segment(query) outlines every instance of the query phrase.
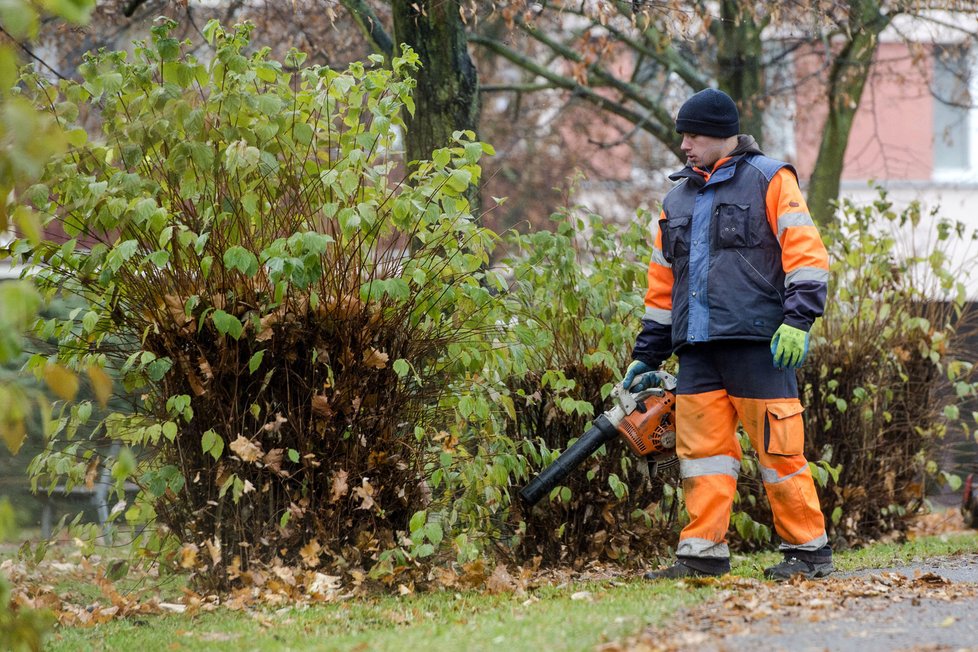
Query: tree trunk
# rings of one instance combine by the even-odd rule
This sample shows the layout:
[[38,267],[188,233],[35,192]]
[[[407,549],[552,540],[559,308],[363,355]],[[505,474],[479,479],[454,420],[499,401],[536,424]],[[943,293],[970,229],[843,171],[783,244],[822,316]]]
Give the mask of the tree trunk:
[[818,154],[809,186],[807,199],[810,212],[817,223],[828,224],[835,220],[835,208],[833,204],[838,198],[846,151],[852,126],[879,42],[879,35],[892,19],[881,13],[879,3],[875,0],[859,0],[852,3],[850,39],[835,58],[830,73],[828,84],[828,113]]
[[[398,1],[392,3],[395,49],[406,43],[419,55],[422,65],[417,78],[417,86],[414,96],[416,107],[414,116],[406,115],[406,153],[408,161],[429,159],[433,151],[449,144],[454,131],[469,130],[477,134],[479,113],[477,72],[468,52],[465,27],[462,21],[457,0],[419,0],[415,2]],[[472,189],[469,198],[475,208],[476,189]]]
[[716,74],[720,88],[730,95],[740,110],[741,133],[749,134],[755,137],[759,144],[763,144],[763,125],[765,90],[761,33],[770,19],[759,19],[751,13],[750,7],[739,0],[723,0],[721,8],[721,19],[713,24],[713,31],[717,44],[717,63]]

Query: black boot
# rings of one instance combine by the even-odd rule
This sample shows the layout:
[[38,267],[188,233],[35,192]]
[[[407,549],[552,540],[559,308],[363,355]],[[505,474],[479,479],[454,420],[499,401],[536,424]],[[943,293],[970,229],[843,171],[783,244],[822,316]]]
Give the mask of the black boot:
[[673,565],[664,569],[646,572],[643,577],[650,580],[665,579],[681,579],[691,577],[717,577],[730,571],[729,560],[725,558],[711,559],[680,557]]
[[813,552],[797,550],[785,551],[785,557],[782,562],[766,569],[764,573],[765,578],[781,581],[789,579],[796,576],[800,576],[807,579],[813,579],[826,577],[835,570],[832,561],[832,552],[830,547],[827,545]]

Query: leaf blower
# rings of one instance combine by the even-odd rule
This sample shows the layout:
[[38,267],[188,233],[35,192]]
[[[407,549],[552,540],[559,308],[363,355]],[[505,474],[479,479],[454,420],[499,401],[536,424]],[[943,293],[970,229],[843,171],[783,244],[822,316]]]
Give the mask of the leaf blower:
[[658,371],[662,385],[633,394],[618,384],[612,391],[613,406],[594,420],[589,430],[518,493],[524,506],[531,507],[558,485],[567,475],[607,442],[621,436],[634,454],[647,460],[651,478],[659,471],[679,464],[675,452],[675,395],[676,379],[668,374]]

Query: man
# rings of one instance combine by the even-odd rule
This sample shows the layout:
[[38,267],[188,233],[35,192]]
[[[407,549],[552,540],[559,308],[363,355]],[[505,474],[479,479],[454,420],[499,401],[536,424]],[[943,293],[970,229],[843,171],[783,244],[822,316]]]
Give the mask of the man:
[[752,136],[739,135],[739,113],[729,95],[709,88],[693,95],[681,107],[675,125],[689,163],[670,178],[677,183],[664,199],[648,273],[646,310],[624,383],[633,390],[657,384],[656,368],[674,351],[678,353],[677,449],[689,523],[681,532],[675,565],[646,575],[650,579],[719,575],[731,569],[726,537],[742,454],[736,434],[737,421],[743,424],[758,455],[761,475],[771,506],[784,561],[764,571],[767,578],[823,577],[834,570],[815,486],[805,458],[802,412],[795,373],[807,354],[811,325],[823,312],[828,280],[828,256],[800,191],[794,170],[788,164],[763,156]]

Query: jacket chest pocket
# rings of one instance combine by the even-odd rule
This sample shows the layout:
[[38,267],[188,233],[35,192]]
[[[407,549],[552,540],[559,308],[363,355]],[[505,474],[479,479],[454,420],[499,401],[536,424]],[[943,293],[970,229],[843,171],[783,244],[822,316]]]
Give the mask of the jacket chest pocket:
[[669,219],[659,219],[659,225],[662,238],[662,250],[664,256],[671,264],[676,257],[688,257],[690,252],[690,228],[691,216],[680,216]]
[[754,226],[751,217],[750,205],[740,204],[725,203],[717,205],[714,215],[717,248],[736,248],[753,247],[758,245],[758,239],[754,232]]

